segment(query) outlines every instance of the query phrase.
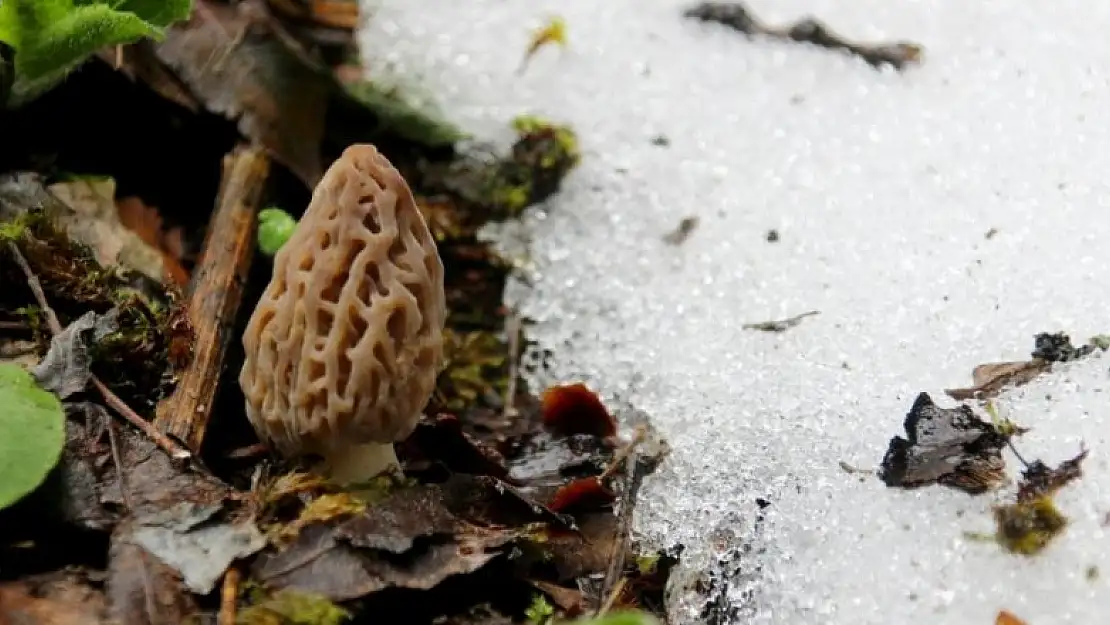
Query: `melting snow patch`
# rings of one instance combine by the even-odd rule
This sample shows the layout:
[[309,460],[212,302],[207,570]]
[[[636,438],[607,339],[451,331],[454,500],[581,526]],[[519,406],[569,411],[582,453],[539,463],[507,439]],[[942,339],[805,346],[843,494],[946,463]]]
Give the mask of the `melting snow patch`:
[[[992,506],[1013,497],[1013,486],[977,497],[941,486],[893,489],[872,475],[845,472],[839,464],[877,466],[918,394],[927,391],[944,409],[955,406],[943,389],[969,386],[971,369],[983,362],[1027,359],[1036,332],[1065,330],[1078,340],[1107,329],[1105,293],[1110,277],[1107,103],[1110,99],[1110,48],[1104,32],[1110,5],[1064,0],[1055,4],[869,0],[758,0],[748,5],[768,22],[787,23],[810,13],[852,40],[914,40],[925,46],[923,65],[900,72],[876,70],[857,58],[812,46],[755,38],[681,17],[690,3],[669,0],[379,1],[362,39],[373,73],[417,78],[449,116],[483,139],[508,140],[508,119],[528,112],[573,125],[585,149],[582,163],[547,207],[530,211],[523,223],[531,270],[508,294],[535,323],[529,336],[553,354],[533,382],[585,381],[612,402],[627,402],[650,414],[674,448],[668,463],[645,484],[636,529],[656,544],[686,546],[669,605],[675,623],[875,624],[902,623],[989,624],[1003,608],[1034,625],[1099,622],[1107,610],[1110,537],[1105,534],[1110,467],[1107,359],[1098,354],[1067,364],[995,400],[1002,415],[1032,430],[1015,441],[1024,456],[1055,465],[1089,446],[1083,477],[1061,490],[1055,502],[1070,524],[1039,555],[1023,558],[972,535],[993,532]],[[518,73],[531,32],[554,13],[566,19],[569,47],[540,49]],[[821,311],[780,332],[759,331],[749,325]],[[1021,465],[1004,449],[1008,475],[1017,479]]]

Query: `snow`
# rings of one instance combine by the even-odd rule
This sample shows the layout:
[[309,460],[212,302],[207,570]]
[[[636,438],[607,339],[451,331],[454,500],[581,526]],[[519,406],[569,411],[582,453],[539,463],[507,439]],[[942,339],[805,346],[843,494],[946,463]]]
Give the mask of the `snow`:
[[[1089,580],[1089,567],[1110,571],[1108,433],[1108,361],[1100,355],[1067,366],[998,400],[1003,414],[1034,430],[1018,441],[1023,454],[1055,464],[1090,446],[1085,475],[1056,498],[1071,525],[1042,554],[1027,559],[966,535],[994,530],[989,508],[1011,492],[974,497],[938,486],[908,491],[887,488],[876,478],[845,473],[838,463],[874,467],[920,390],[949,408],[943,389],[970,385],[972,368],[980,363],[1028,358],[1036,332],[1064,330],[1078,343],[1107,329],[1104,290],[1110,279],[1108,164],[1110,81],[1109,4],[1061,0],[1052,4],[923,0],[757,0],[747,5],[769,24],[785,23],[811,13],[848,38],[869,41],[907,39],[925,45],[924,63],[903,73],[878,71],[847,55],[804,45],[747,39],[725,28],[682,19],[687,3],[668,0],[423,0],[379,0],[361,39],[374,76],[417,84],[451,118],[482,139],[507,142],[511,117],[530,112],[575,127],[586,154],[557,197],[526,214],[521,230],[528,246],[528,281],[512,285],[508,294],[535,323],[528,335],[552,353],[534,384],[584,380],[611,403],[645,410],[675,448],[666,465],[647,481],[635,527],[656,546],[686,545],[668,608],[674,622],[986,625],[1004,608],[1033,625],[1101,622],[1110,593],[1106,575]],[[517,72],[532,30],[557,13],[568,22],[569,48],[542,48],[522,73]],[[706,575],[728,580],[726,615],[698,616],[707,597],[693,588]],[[811,311],[822,311],[782,334],[744,330],[741,325]],[[661,238],[688,215],[701,221],[683,246],[667,245]],[[660,133],[671,140],[666,148],[651,142]],[[760,497],[771,502],[757,523]]]

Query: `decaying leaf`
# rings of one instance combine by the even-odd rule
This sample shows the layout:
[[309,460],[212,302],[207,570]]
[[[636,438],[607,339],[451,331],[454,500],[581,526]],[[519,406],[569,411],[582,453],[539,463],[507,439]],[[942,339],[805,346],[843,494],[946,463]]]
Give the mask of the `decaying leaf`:
[[1004,479],[1004,461],[1000,452],[1009,439],[996,426],[981,419],[966,405],[945,409],[938,407],[927,393],[920,393],[903,422],[906,437],[894,436],[882,461],[880,477],[889,487],[912,487],[935,483],[941,483],[972,493],[980,493],[999,485]]
[[321,66],[312,66],[245,12],[229,4],[203,0],[196,0],[197,8],[186,22],[176,24],[167,30],[166,38],[154,47],[157,58],[171,68],[207,110],[237,121],[241,133],[267,149],[275,159],[290,169],[309,187],[314,186],[322,173],[320,146],[323,135],[327,101],[335,86],[334,78]]
[[1066,362],[1082,358],[1094,352],[1097,348],[1095,344],[1089,343],[1077,348],[1073,346],[1068,335],[1062,332],[1055,333],[1041,333],[1036,335],[1034,339],[1035,345],[1032,355],[1034,359],[1040,359],[1050,362]]
[[184,623],[196,615],[198,608],[195,598],[187,591],[173,569],[138,545],[128,539],[132,529],[125,523],[121,523],[113,533],[110,544],[106,586],[110,615],[114,622],[141,625],[162,625],[170,623]]
[[121,223],[133,232],[151,248],[159,252],[162,258],[166,278],[180,286],[187,285],[189,278],[189,274],[180,262],[185,253],[182,228],[178,227],[166,229],[162,217],[157,208],[146,204],[139,197],[131,196],[116,200],[118,215]]
[[140,546],[179,573],[185,586],[193,593],[202,595],[209,594],[234,560],[252,555],[266,546],[266,539],[252,521],[226,522],[213,518],[222,511],[222,504],[200,505],[184,501],[157,513],[149,514],[137,520],[128,540]]
[[1039,333],[1034,338],[1034,347],[1031,360],[1018,362],[989,363],[977,366],[973,371],[973,387],[946,390],[946,394],[956,400],[979,399],[988,399],[998,395],[1003,389],[1021,386],[1050,370],[1053,362],[1065,362],[1085,357],[1099,350],[1103,351],[1110,345],[1097,336],[1081,347],[1073,346],[1068,335],[1062,332],[1055,333]]
[[169,278],[161,252],[149,245],[137,234],[126,227],[121,220],[116,203],[116,184],[113,178],[101,178],[86,177],[50,185],[47,190],[71,208],[74,212],[60,221],[71,236],[89,246],[100,264],[106,267],[118,265],[141,272],[157,281]]
[[1063,462],[1054,469],[1039,460],[1032,461],[1024,470],[1019,487],[1017,498],[1019,502],[1027,502],[1043,497],[1051,497],[1059,489],[1082,476],[1082,464],[1088,454],[1088,450],[1084,449],[1076,456]]
[[78,574],[66,571],[60,571],[44,575],[0,583],[0,623],[5,625],[36,624],[63,625],[108,625],[106,600],[102,592],[96,589]]
[[1007,610],[1001,610],[996,617],[995,625],[1026,625],[1025,621],[1019,618]]
[[103,316],[91,311],[86,313],[70,324],[59,334],[52,338],[50,348],[34,371],[35,378],[43,388],[52,391],[62,399],[68,399],[71,395],[84,391],[92,375],[91,369],[92,358],[89,352],[90,346],[99,342],[111,333],[118,331],[118,309],[113,309]]
[[581,383],[566,385],[554,386],[544,391],[542,396],[543,420],[545,427],[562,435],[585,434],[603,438],[616,435],[617,425],[615,420],[596,394]]
[[990,363],[977,366],[972,372],[973,382],[973,387],[945,390],[946,394],[952,398],[959,401],[971,399],[985,399],[997,396],[1004,388],[1022,386],[1050,369],[1050,362],[1039,359],[1033,359],[1029,361],[998,363]]
[[411,435],[403,444],[403,448],[408,451],[406,458],[417,455],[424,457],[426,461],[441,464],[453,471],[478,475],[487,475],[506,480],[508,473],[504,458],[494,449],[481,443],[463,431],[461,421],[455,415],[441,414],[432,419],[426,418],[421,421]]

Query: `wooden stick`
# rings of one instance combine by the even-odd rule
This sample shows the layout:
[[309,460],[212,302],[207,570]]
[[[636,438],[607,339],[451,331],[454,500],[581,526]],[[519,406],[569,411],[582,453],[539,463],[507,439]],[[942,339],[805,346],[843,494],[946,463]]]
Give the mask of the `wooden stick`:
[[221,601],[218,616],[218,625],[235,625],[236,621],[237,607],[240,583],[242,574],[239,568],[232,564],[227,570],[224,577],[224,581],[221,590]]
[[196,339],[193,359],[183,374],[174,393],[159,404],[154,423],[162,430],[182,441],[194,452],[199,452],[210,419],[227,348],[239,309],[245,284],[255,249],[255,222],[263,190],[270,171],[270,161],[261,148],[241,144],[223,158],[223,176],[214,214],[210,220],[200,261],[194,273],[189,302],[189,313]]

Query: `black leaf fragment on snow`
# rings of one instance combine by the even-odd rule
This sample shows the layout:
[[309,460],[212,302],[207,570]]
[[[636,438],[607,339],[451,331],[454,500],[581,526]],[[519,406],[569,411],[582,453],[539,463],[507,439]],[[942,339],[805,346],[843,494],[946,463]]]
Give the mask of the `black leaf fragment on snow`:
[[1004,461],[1000,452],[1010,439],[992,424],[980,419],[966,404],[947,410],[936,405],[927,393],[920,393],[916,399],[904,422],[906,437],[898,436],[893,437],[881,464],[880,477],[887,486],[909,488],[938,482],[973,494],[978,494],[998,485],[1004,478]]

